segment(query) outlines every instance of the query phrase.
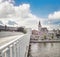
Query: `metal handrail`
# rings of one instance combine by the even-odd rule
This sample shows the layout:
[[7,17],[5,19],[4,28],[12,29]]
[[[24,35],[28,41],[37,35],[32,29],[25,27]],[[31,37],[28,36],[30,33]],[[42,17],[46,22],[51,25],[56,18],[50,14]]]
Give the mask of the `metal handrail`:
[[[19,35],[14,36],[15,38],[7,43],[1,46],[0,47],[0,57],[27,57],[27,50],[26,52],[27,46],[29,48],[30,35],[29,37],[30,34],[28,32],[27,34]],[[22,49],[21,45],[25,47],[24,48],[24,50],[20,50]],[[20,52],[23,52],[23,55],[21,55],[22,53]],[[28,41],[23,41],[26,40]],[[11,37],[12,37],[12,36],[11,35]],[[25,44],[26,45],[24,45],[24,44]],[[18,53],[17,54],[17,52],[18,52]]]

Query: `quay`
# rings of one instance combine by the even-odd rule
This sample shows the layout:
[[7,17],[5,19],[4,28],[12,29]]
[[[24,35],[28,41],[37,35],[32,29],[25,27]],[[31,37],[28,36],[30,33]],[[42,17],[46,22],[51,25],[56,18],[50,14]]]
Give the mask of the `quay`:
[[31,40],[30,43],[60,43],[60,40]]

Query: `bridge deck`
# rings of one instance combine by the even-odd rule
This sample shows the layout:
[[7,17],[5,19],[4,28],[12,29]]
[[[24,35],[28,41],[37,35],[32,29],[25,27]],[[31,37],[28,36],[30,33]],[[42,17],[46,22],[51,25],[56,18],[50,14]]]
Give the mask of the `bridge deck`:
[[24,35],[22,34],[19,35],[11,36],[0,38],[0,46],[1,46],[11,41],[12,40],[17,39],[15,38],[22,36],[20,35]]
[[31,40],[31,43],[60,43],[60,40]]

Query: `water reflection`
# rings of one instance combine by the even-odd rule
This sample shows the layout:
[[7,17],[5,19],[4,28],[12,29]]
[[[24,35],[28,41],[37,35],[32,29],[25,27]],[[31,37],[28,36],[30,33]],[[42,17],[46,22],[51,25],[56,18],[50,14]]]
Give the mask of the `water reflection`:
[[53,43],[51,43],[51,47],[53,47]]
[[31,43],[31,44],[30,57],[60,57],[60,43]]

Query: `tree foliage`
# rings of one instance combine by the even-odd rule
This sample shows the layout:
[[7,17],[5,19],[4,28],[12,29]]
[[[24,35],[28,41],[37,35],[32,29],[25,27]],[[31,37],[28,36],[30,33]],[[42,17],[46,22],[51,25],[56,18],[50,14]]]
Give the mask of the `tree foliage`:
[[20,32],[26,33],[26,30],[22,27],[18,27],[17,31]]

